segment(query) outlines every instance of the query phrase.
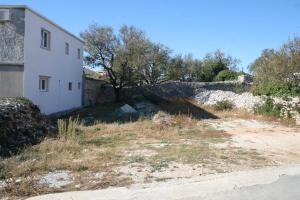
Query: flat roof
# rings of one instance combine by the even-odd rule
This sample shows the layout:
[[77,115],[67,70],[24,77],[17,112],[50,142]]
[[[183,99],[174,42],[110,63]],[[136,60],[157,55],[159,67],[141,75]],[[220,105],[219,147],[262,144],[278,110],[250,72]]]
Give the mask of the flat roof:
[[37,12],[26,5],[0,5],[0,9],[12,9],[16,8],[17,10],[17,8],[22,9],[26,9],[30,11],[41,18],[53,25],[62,31],[66,33],[76,39],[83,43],[85,42],[80,38],[76,36],[70,32],[63,28],[57,24],[50,20],[46,17]]

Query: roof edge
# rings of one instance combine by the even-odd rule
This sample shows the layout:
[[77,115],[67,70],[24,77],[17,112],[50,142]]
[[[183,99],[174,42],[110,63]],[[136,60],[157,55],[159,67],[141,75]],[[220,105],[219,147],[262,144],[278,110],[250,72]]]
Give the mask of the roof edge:
[[76,39],[82,43],[85,43],[82,39],[76,36],[72,33],[68,31],[60,26],[43,15],[34,10],[26,5],[0,5],[0,9],[7,9],[5,8],[10,9],[8,8],[14,9],[12,8],[26,9],[28,10],[39,17],[45,20],[46,21],[59,29],[64,32]]

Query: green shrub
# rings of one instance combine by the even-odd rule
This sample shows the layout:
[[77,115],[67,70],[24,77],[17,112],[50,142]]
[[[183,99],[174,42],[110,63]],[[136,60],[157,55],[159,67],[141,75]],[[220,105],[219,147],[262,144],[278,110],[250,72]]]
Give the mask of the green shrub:
[[29,107],[33,110],[39,112],[40,112],[40,110],[38,106],[34,104],[29,100],[23,97],[16,97],[16,101],[19,103]]
[[224,101],[219,101],[215,104],[214,109],[217,110],[221,111],[225,110],[229,110],[233,108],[234,107],[233,103],[228,100],[222,100]]
[[275,104],[273,100],[269,97],[268,97],[263,104],[256,105],[254,109],[254,111],[256,114],[260,114],[270,116],[280,117],[280,114],[283,107],[283,105],[279,104]]
[[231,70],[228,69],[220,71],[214,79],[216,80],[214,81],[222,81],[233,80],[237,79],[238,75],[239,74],[235,71],[233,71]]
[[68,119],[58,119],[57,123],[58,127],[59,138],[68,140],[79,141],[81,137],[81,132],[80,128],[81,124],[78,117],[74,119],[71,117]]
[[300,94],[300,87],[297,85],[291,82],[286,81],[274,80],[275,81],[271,81],[263,83],[255,83],[251,88],[252,93],[255,95],[259,95],[276,96],[299,96]]

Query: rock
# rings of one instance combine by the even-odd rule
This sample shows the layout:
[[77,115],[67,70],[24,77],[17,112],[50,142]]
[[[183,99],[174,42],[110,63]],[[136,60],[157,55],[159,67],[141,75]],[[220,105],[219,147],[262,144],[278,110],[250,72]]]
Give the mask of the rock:
[[237,108],[249,110],[252,110],[256,104],[259,104],[263,102],[263,98],[258,96],[253,96],[251,93],[247,92],[240,94],[235,93],[230,91],[214,90],[203,90],[193,97],[201,104],[211,106],[216,104],[218,101],[222,101],[227,100],[233,103],[234,107]]
[[134,108],[127,104],[123,105],[121,108],[120,106],[120,110],[124,113],[137,113],[137,112]]
[[61,170],[57,170],[57,171],[50,172],[42,176],[38,182],[39,185],[47,185],[48,187],[55,188],[60,188],[71,183],[72,183],[70,176],[70,171]]
[[237,79],[239,83],[244,84],[248,84],[252,82],[253,82],[253,77],[249,75],[242,75],[238,76],[238,79]]

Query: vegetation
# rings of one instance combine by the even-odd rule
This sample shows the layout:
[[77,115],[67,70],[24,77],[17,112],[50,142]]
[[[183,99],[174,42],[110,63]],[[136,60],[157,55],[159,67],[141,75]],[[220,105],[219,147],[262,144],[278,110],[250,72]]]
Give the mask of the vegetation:
[[107,72],[109,79],[109,83],[113,86],[115,94],[116,101],[120,101],[120,90],[127,86],[135,86],[145,84],[155,84],[170,80],[178,81],[213,81],[220,71],[225,70],[235,70],[239,61],[231,56],[226,56],[222,51],[218,50],[213,53],[208,53],[202,60],[194,59],[190,54],[185,56],[179,55],[171,57],[169,48],[161,44],[150,41],[146,36],[144,32],[132,26],[122,26],[117,34],[111,27],[103,27],[95,24],[90,26],[80,35],[85,41],[85,50],[87,53],[85,60],[87,64],[93,67],[101,67]]
[[214,79],[216,81],[222,81],[233,80],[237,79],[238,75],[238,72],[231,70],[225,69],[227,70],[224,70],[220,71]]
[[31,109],[36,112],[40,112],[40,110],[38,106],[34,104],[29,100],[23,97],[15,97],[15,100],[19,103],[29,107]]
[[76,141],[78,142],[80,138],[80,132],[81,134],[80,127],[81,125],[78,117],[74,119],[71,117],[70,116],[68,120],[64,119],[58,119],[57,123],[58,127],[58,132],[59,138],[67,140],[71,140]]
[[295,37],[294,39],[290,40],[286,43],[277,51],[273,49],[266,49],[262,52],[261,56],[252,63],[249,68],[255,77],[254,82],[252,89],[253,93],[259,95],[289,96],[300,96],[300,86],[299,88],[300,80],[299,74],[300,70],[300,37]]
[[[17,155],[0,160],[0,179],[11,181],[7,186],[0,188],[0,193],[11,198],[15,196],[23,197],[53,192],[58,192],[74,190],[76,184],[84,185],[83,190],[105,188],[111,186],[125,186],[133,183],[133,176],[119,172],[124,167],[139,165],[139,170],[148,169],[150,171],[137,171],[132,173],[146,173],[147,177],[141,181],[152,181],[157,179],[152,173],[162,173],[166,170],[174,170],[173,166],[184,164],[195,166],[200,165],[205,167],[205,172],[210,172],[216,170],[232,170],[233,167],[244,166],[243,160],[253,159],[260,164],[264,164],[266,160],[261,160],[261,157],[252,158],[253,152],[249,151],[243,152],[238,148],[221,149],[208,144],[222,143],[229,140],[229,135],[221,131],[216,130],[194,116],[203,115],[203,111],[185,107],[181,104],[169,103],[166,112],[171,116],[172,124],[165,124],[155,123],[152,119],[146,118],[125,123],[116,123],[98,122],[90,126],[81,125],[78,118],[71,118],[59,121],[59,137],[53,138],[48,138],[36,145],[28,147]],[[37,184],[38,178],[49,172],[55,173],[56,170],[69,170],[72,176],[72,183],[59,189],[43,187]],[[86,116],[97,111],[99,117],[111,114],[110,109],[106,110],[100,107],[86,108]],[[74,138],[81,132],[79,142],[74,142]],[[102,178],[95,178],[98,173],[104,174]],[[21,177],[22,182],[13,182]],[[34,177],[34,180],[29,177]]]
[[283,107],[283,105],[279,104],[275,104],[273,99],[269,97],[267,97],[267,98],[263,104],[257,105],[255,106],[254,110],[256,114],[260,114],[269,116],[280,117],[281,111]]
[[231,110],[233,107],[234,106],[232,102],[228,100],[225,100],[221,101],[216,102],[215,106],[214,104],[214,109],[220,111],[227,110]]

